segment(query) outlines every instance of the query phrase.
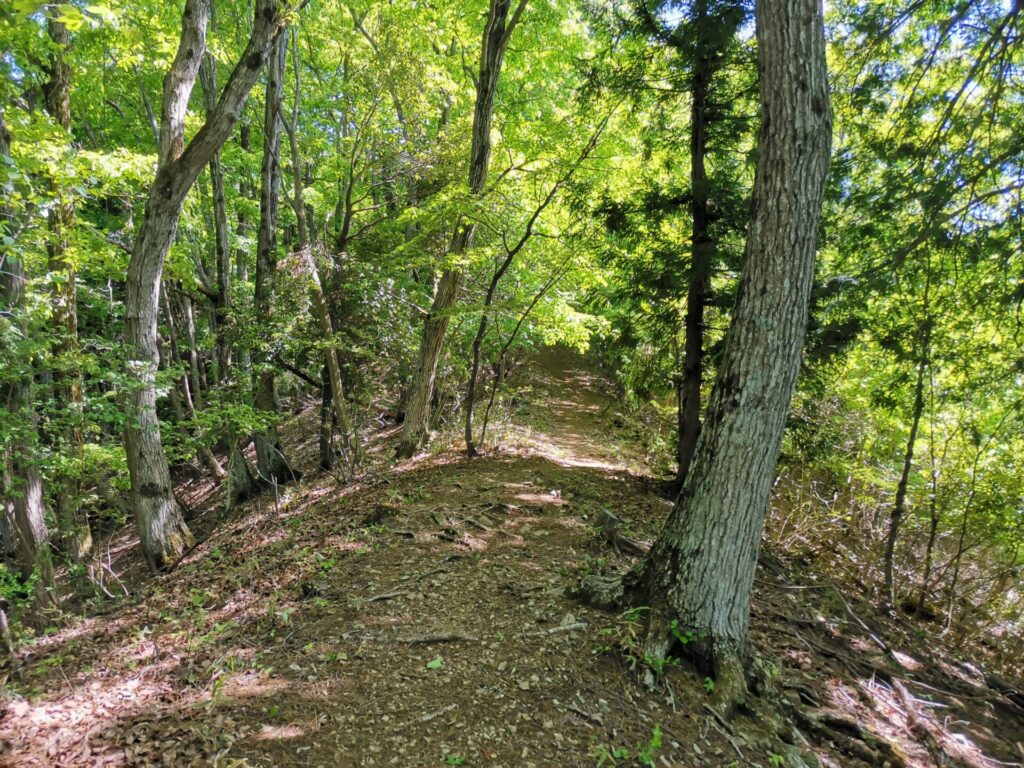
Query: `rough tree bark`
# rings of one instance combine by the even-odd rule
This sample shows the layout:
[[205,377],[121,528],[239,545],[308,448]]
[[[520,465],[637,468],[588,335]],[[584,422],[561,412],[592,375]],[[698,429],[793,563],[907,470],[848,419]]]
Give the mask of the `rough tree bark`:
[[[277,266],[277,225],[279,196],[281,184],[280,151],[281,135],[281,108],[287,39],[283,35],[277,42],[271,55],[267,70],[263,158],[261,167],[260,216],[258,234],[254,305],[257,316],[265,327],[269,327],[272,318],[274,278]],[[268,483],[286,483],[297,477],[284,455],[276,426],[272,424],[254,434],[257,458],[257,473],[261,481]],[[275,385],[275,372],[268,351],[263,351],[255,376],[255,406],[257,410],[276,416],[279,409]]]
[[175,565],[194,539],[173,496],[168,463],[161,444],[156,405],[155,375],[158,363],[157,322],[159,290],[164,260],[177,231],[182,205],[197,176],[232,132],[246,99],[270,53],[287,24],[288,14],[278,7],[276,0],[256,0],[253,26],[245,51],[233,70],[213,112],[186,147],[184,140],[185,115],[205,49],[209,0],[186,0],[182,18],[182,32],[177,53],[164,82],[156,177],[149,192],[145,213],[132,253],[128,269],[125,313],[126,339],[130,350],[129,373],[136,380],[128,395],[128,417],[125,429],[125,446],[132,488],[132,504],[145,558],[152,571],[163,571]]
[[[453,263],[442,275],[426,320],[417,365],[404,408],[405,416],[401,441],[396,454],[403,458],[411,457],[429,439],[430,409],[438,363],[452,309],[460,297],[464,276],[460,259],[472,246],[475,234],[475,224],[462,221],[457,224],[449,255]],[[473,123],[469,175],[469,191],[475,197],[484,193],[491,154],[490,134],[494,100],[505,51],[511,36],[526,6],[527,0],[519,0],[513,11],[512,0],[490,0],[488,16],[482,40],[479,72],[476,83],[476,99]]]
[[[45,505],[42,478],[35,449],[38,442],[38,434],[32,396],[32,365],[26,361],[25,369],[10,377],[0,393],[0,400],[21,426],[21,431],[6,443],[3,459],[8,465],[3,490],[6,506],[11,507],[16,532],[18,561],[24,579],[36,574],[33,604],[34,617],[41,625],[58,604],[48,533],[45,521]],[[0,321],[19,323],[18,335],[24,336],[27,332],[21,314],[24,305],[26,281],[23,260],[5,247],[0,252],[0,296],[4,308]],[[6,167],[10,154],[10,135],[0,110],[0,160]],[[6,203],[0,203],[0,233],[7,234],[11,214]]]
[[[63,444],[62,451],[71,456],[81,457],[84,441],[81,421],[84,410],[81,374],[78,368],[78,325],[76,275],[75,265],[68,259],[68,238],[74,219],[74,205],[55,179],[50,186],[57,200],[49,213],[48,269],[53,278],[51,297],[52,321],[55,340],[53,351],[55,363],[53,374],[54,393],[58,403],[62,404],[66,424],[59,439]],[[54,496],[61,550],[76,563],[86,561],[92,549],[92,538],[89,524],[81,500],[80,484],[76,476],[66,475],[59,479],[59,486]],[[64,57],[70,43],[70,37],[64,24],[52,16],[47,19],[48,34],[55,47],[48,65],[49,77],[43,88],[47,112],[72,141],[72,119],[70,103],[71,69]]]
[[625,597],[634,604],[650,606],[645,643],[648,654],[663,658],[675,640],[675,632],[691,632],[694,641],[687,647],[715,672],[718,703],[725,709],[745,697],[750,598],[760,542],[785,420],[800,365],[813,277],[817,235],[830,149],[831,127],[821,0],[761,0],[756,8],[762,125],[750,223],[738,298],[700,440],[682,491],[650,554],[624,579]]

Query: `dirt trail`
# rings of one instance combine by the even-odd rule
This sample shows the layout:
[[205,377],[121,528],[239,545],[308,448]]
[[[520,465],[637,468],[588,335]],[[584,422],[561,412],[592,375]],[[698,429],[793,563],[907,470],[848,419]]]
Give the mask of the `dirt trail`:
[[614,403],[605,391],[609,386],[608,382],[588,366],[581,366],[579,356],[555,347],[544,351],[528,363],[530,369],[529,380],[538,382],[543,412],[550,417],[542,421],[531,441],[531,450],[537,454],[569,466],[608,469],[626,469],[622,454],[609,442],[609,412]]
[[[373,475],[373,484],[339,486],[331,473],[316,473],[315,415],[300,418],[286,435],[306,477],[274,498],[259,498],[214,527],[218,495],[195,496],[197,527],[213,531],[172,575],[131,583],[133,594],[101,616],[85,619],[28,647],[24,676],[2,701],[0,760],[10,765],[427,766],[769,766],[782,749],[776,737],[750,722],[737,722],[731,735],[705,711],[705,679],[683,662],[670,667],[665,685],[652,693],[640,685],[629,648],[635,625],[628,620],[583,608],[567,595],[582,573],[620,572],[631,564],[603,544],[591,525],[601,507],[614,509],[640,537],[650,538],[669,507],[654,481],[628,473],[604,381],[573,357],[551,351],[532,363],[541,375],[529,410],[536,418],[525,449],[491,453],[471,461],[450,453],[422,456]],[[784,679],[828,707],[834,691],[856,691],[856,679],[835,660],[847,656],[866,663],[868,643],[825,621],[829,607],[796,604],[778,565],[761,578],[754,628],[761,646],[785,665]],[[897,724],[885,736],[899,742],[910,766],[932,766],[927,748]],[[986,765],[979,753],[984,727],[979,719],[963,752],[962,765]],[[815,747],[825,766],[866,765],[824,743]],[[778,615],[824,615],[799,626],[801,640],[781,630]],[[994,736],[983,747],[999,760],[1013,760],[1012,743]],[[390,437],[381,434],[379,452],[387,453]]]

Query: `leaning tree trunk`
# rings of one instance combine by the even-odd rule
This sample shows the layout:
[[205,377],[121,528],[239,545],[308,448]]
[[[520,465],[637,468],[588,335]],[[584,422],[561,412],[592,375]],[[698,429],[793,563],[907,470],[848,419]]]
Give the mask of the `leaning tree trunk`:
[[[472,246],[475,234],[475,223],[459,222],[452,242],[449,257],[455,262],[442,275],[426,321],[417,365],[406,402],[402,436],[397,452],[399,457],[409,458],[429,439],[430,409],[437,369],[450,316],[461,292],[464,276],[460,260]],[[490,134],[494,100],[505,51],[512,33],[526,5],[526,0],[521,0],[513,11],[511,0],[491,0],[482,42],[480,68],[476,86],[476,101],[474,114],[469,175],[469,188],[472,195],[481,196],[485,189],[491,150]]]
[[[74,221],[74,205],[65,195],[59,183],[55,179],[52,186],[56,200],[49,214],[48,270],[54,277],[51,300],[55,342],[53,352],[57,364],[54,368],[54,393],[63,410],[64,427],[60,436],[63,452],[69,456],[81,458],[84,442],[82,424],[84,404],[80,371],[77,366],[78,350],[78,328],[76,274],[74,266],[67,258],[69,232]],[[80,482],[73,474],[65,474],[60,480],[55,499],[61,549],[77,564],[86,560],[92,549],[92,536],[81,500]],[[47,30],[55,48],[48,65],[49,77],[44,89],[47,112],[64,131],[70,142],[72,128],[70,104],[71,70],[64,57],[71,41],[66,26],[55,18],[47,18]]]
[[[32,364],[26,360],[23,370],[10,375],[0,397],[20,428],[6,443],[3,459],[8,463],[3,492],[8,498],[3,505],[11,507],[17,542],[17,555],[22,575],[26,580],[36,574],[33,603],[34,618],[43,625],[48,614],[58,607],[58,602],[46,522],[42,475],[39,468],[37,452],[38,434],[32,395]],[[18,336],[27,335],[22,313],[24,307],[26,279],[22,257],[4,248],[0,253],[0,295],[3,301],[3,314],[19,325]],[[10,135],[0,110],[0,161],[6,167],[10,158]],[[0,203],[0,235],[8,236],[11,215],[6,203]]]
[[762,123],[752,209],[741,282],[721,364],[694,459],[677,502],[649,555],[626,580],[626,594],[634,603],[651,606],[646,639],[647,653],[664,658],[678,632],[692,632],[691,650],[716,672],[716,693],[722,703],[733,703],[745,694],[749,609],[754,573],[785,420],[798,373],[807,320],[819,221],[830,150],[831,128],[821,0],[762,0],[756,7]]
[[[282,36],[277,42],[269,62],[267,75],[263,158],[261,169],[260,210],[255,281],[255,311],[264,328],[269,328],[273,312],[273,288],[276,265],[278,202],[281,183],[280,154],[281,132],[281,105],[287,39]],[[284,455],[276,426],[272,424],[254,434],[257,457],[257,471],[261,481],[269,483],[285,483],[294,478],[295,474]],[[255,377],[255,408],[275,417],[279,409],[275,386],[275,373],[268,351],[262,351]]]
[[184,143],[184,126],[188,103],[205,50],[209,0],[186,0],[178,51],[165,79],[156,177],[149,193],[144,218],[130,259],[127,280],[125,324],[130,357],[127,368],[135,381],[129,388],[125,446],[132,488],[132,503],[145,558],[152,571],[162,571],[174,566],[194,539],[173,496],[167,459],[162,447],[156,407],[157,333],[158,296],[164,260],[176,233],[183,201],[203,168],[228,138],[236,123],[246,99],[273,46],[287,24],[287,15],[280,11],[275,0],[257,0],[251,34],[245,51],[231,74],[213,112],[186,147]]

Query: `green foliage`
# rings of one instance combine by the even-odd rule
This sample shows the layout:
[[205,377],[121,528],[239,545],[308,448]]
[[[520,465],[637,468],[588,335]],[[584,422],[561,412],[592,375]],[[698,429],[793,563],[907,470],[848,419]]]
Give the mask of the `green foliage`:
[[647,743],[638,745],[632,751],[628,748],[624,747],[613,748],[605,745],[600,745],[594,748],[591,754],[597,758],[597,766],[626,766],[631,765],[646,768],[654,768],[657,753],[662,747],[662,731],[660,725],[656,724]]

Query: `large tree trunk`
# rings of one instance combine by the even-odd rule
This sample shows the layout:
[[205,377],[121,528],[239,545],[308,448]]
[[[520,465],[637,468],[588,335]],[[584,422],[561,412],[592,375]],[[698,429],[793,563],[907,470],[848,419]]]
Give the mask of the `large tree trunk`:
[[[0,393],[1,400],[14,418],[12,423],[21,425],[20,431],[7,442],[3,459],[8,464],[3,490],[4,506],[11,509],[16,532],[18,560],[22,575],[26,580],[36,574],[33,609],[37,623],[44,624],[49,613],[59,607],[46,523],[42,476],[38,465],[36,416],[32,399],[32,364],[26,361],[23,372],[11,377]],[[22,311],[24,306],[26,278],[22,258],[14,253],[0,251],[0,296],[3,302],[3,313],[20,326],[17,334],[24,336],[26,332]],[[10,135],[0,110],[0,162],[7,166],[10,155]],[[0,203],[0,234],[8,236],[11,215],[5,203]]]
[[[461,292],[464,276],[461,258],[472,246],[475,234],[475,223],[459,222],[451,245],[449,257],[454,264],[444,271],[438,286],[425,324],[418,362],[406,401],[402,437],[397,451],[398,457],[411,457],[429,438],[431,405],[437,368],[450,316]],[[472,195],[481,195],[485,190],[491,150],[490,134],[494,100],[505,51],[512,33],[526,5],[526,0],[520,0],[512,11],[512,0],[490,0],[488,17],[483,36],[472,133],[469,186]]]
[[718,695],[728,703],[744,694],[750,598],[755,568],[785,420],[799,368],[806,328],[818,229],[829,156],[831,129],[821,0],[762,0],[756,7],[762,123],[751,218],[738,297],[721,364],[694,459],[677,502],[649,555],[626,580],[626,595],[636,603],[651,606],[646,644],[651,656],[664,657],[674,641],[674,631],[693,633],[689,648],[716,670]]
[[209,0],[185,0],[179,49],[165,80],[156,176],[148,197],[144,218],[130,260],[127,278],[125,326],[130,355],[128,368],[136,383],[129,388],[125,446],[132,487],[132,503],[145,558],[153,571],[170,569],[194,541],[173,496],[167,459],[162,448],[156,406],[155,375],[158,363],[157,330],[158,297],[164,259],[175,236],[184,200],[199,174],[230,135],[248,95],[273,46],[286,24],[286,15],[279,11],[275,0],[257,0],[252,30],[247,47],[227,82],[213,113],[185,148],[184,125],[189,98],[204,54]]
[[[68,236],[74,220],[74,205],[65,195],[59,184],[55,180],[52,189],[57,199],[49,214],[48,270],[54,277],[51,297],[52,319],[55,342],[53,352],[56,364],[53,371],[54,395],[63,408],[63,430],[57,437],[66,456],[81,457],[84,443],[82,424],[84,404],[80,371],[77,365],[78,351],[77,278],[74,266],[67,258]],[[81,500],[82,496],[79,480],[71,474],[61,477],[55,499],[61,549],[77,563],[87,559],[92,549],[92,536]],[[63,23],[51,17],[47,19],[47,30],[55,48],[49,63],[49,78],[44,87],[47,112],[66,133],[70,142],[72,126],[70,104],[71,70],[64,57],[70,42],[68,31]]]

